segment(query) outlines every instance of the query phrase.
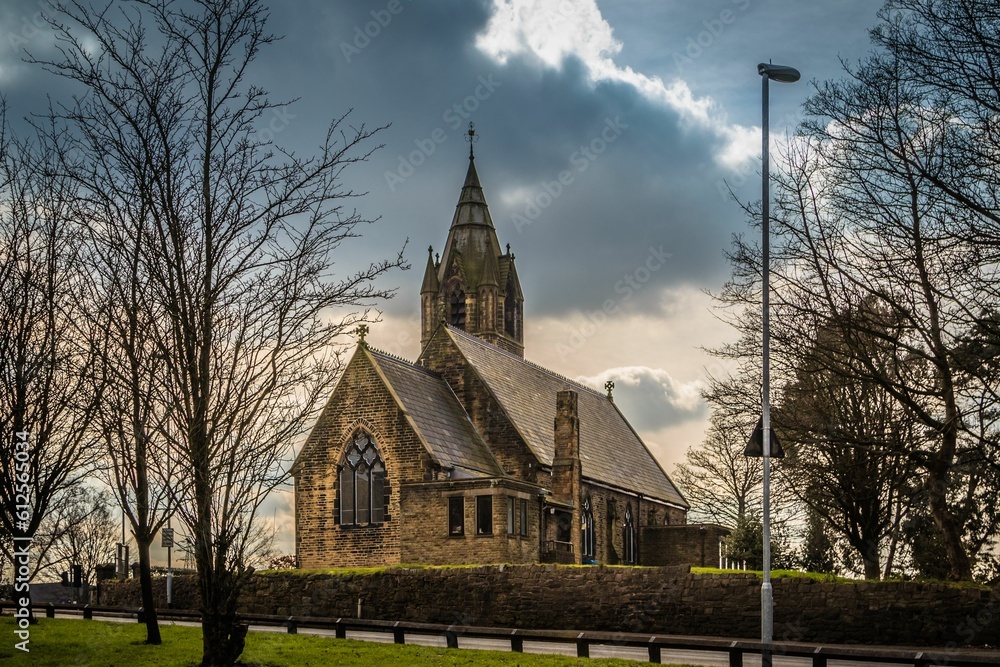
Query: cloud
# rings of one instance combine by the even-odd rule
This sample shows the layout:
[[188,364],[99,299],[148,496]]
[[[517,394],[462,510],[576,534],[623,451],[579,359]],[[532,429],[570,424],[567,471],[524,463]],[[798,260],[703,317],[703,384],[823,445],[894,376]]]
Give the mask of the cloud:
[[656,430],[703,418],[707,407],[700,396],[705,384],[700,380],[684,383],[678,382],[665,370],[643,366],[627,366],[604,370],[595,376],[576,378],[579,382],[603,391],[606,381],[615,382],[614,393],[615,402],[637,430]]
[[614,56],[621,52],[623,45],[614,35],[610,24],[604,19],[595,0],[494,0],[494,12],[486,28],[477,38],[476,46],[502,65],[515,56],[536,57],[544,66],[559,70],[569,58],[576,58],[582,63],[591,83],[616,82],[628,84],[648,99],[677,112],[685,126],[709,131],[725,141],[715,157],[724,166],[735,168],[758,152],[759,128],[728,124],[724,112],[711,97],[696,97],[684,80],[677,78],[666,84],[659,77],[644,75],[628,66],[622,67],[615,63]]

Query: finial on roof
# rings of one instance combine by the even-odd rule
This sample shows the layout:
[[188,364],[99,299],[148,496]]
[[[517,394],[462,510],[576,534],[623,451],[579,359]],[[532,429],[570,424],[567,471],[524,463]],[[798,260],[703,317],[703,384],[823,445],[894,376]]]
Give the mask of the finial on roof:
[[435,253],[435,264],[438,265],[440,264],[440,255],[439,253]]
[[431,244],[430,246],[429,244],[428,249],[429,254],[432,254],[433,252],[433,248]]
[[478,141],[478,137],[476,135],[475,126],[474,122],[469,122],[469,128],[467,133],[468,135],[467,140],[470,145],[470,160],[474,160],[474,153],[473,146],[476,141]]
[[605,384],[605,388],[607,391],[607,397],[613,401],[613,391],[615,384],[614,382],[609,380]]
[[508,242],[506,245],[507,255],[510,256],[511,252],[511,246]]
[[358,344],[363,347],[367,347],[367,344],[365,340],[365,337],[369,331],[369,328],[366,324],[362,323],[357,328],[355,332],[359,337]]

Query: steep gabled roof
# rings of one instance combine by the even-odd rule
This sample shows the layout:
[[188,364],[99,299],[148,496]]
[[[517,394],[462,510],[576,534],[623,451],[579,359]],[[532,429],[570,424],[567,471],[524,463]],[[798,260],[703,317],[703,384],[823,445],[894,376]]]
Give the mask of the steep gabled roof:
[[632,491],[686,508],[688,504],[613,402],[603,394],[522,359],[457,329],[444,327],[460,352],[492,393],[522,438],[542,464],[552,465],[554,454],[554,425],[557,391],[573,388],[578,394],[581,470],[584,478]]
[[477,477],[502,477],[504,473],[470,420],[467,414],[448,384],[436,374],[422,367],[370,348],[365,348],[365,352],[430,455],[443,469],[459,468]]

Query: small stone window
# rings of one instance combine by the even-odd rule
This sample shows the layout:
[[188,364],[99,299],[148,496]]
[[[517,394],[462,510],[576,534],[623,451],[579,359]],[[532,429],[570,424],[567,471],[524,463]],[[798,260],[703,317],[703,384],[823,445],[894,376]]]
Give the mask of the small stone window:
[[624,562],[628,564],[636,564],[636,550],[635,531],[632,512],[630,504],[626,504],[623,531],[623,540]]
[[384,523],[385,519],[385,467],[378,448],[372,436],[365,432],[359,430],[348,443],[339,468],[338,494],[339,498],[339,523],[343,526],[360,526]]
[[477,523],[476,535],[493,535],[492,496],[476,496],[476,517]]
[[516,535],[516,516],[517,518],[516,509],[517,503],[516,498],[509,496],[507,499],[507,534],[511,536]]
[[449,497],[449,536],[460,536],[464,535],[464,497]]
[[596,552],[596,537],[594,527],[594,521],[591,500],[589,496],[584,499],[581,526],[582,556],[587,559],[594,559]]

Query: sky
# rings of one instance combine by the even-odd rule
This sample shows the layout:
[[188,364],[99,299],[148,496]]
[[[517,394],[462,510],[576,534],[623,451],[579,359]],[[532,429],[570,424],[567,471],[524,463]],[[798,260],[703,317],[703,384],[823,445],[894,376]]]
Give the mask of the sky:
[[[759,198],[761,86],[756,63],[770,61],[799,68],[802,82],[771,85],[771,136],[778,142],[802,120],[800,108],[815,83],[842,76],[842,64],[865,56],[880,3],[869,0],[522,0],[293,0],[271,6],[270,29],[284,38],[262,52],[250,76],[278,98],[296,101],[261,123],[277,144],[305,153],[317,147],[330,120],[350,110],[349,123],[388,127],[377,135],[382,146],[368,162],[344,174],[347,185],[369,194],[356,202],[361,213],[379,220],[350,245],[339,267],[346,272],[358,262],[390,257],[403,247],[413,269],[386,275],[384,285],[399,288],[395,299],[379,305],[383,321],[372,326],[368,341],[375,347],[415,360],[419,350],[419,287],[429,245],[442,249],[468,164],[467,124],[476,123],[476,163],[501,244],[512,245],[525,298],[525,358],[600,389],[608,379],[615,381],[615,400],[668,473],[703,436],[709,411],[700,394],[708,376],[727,370],[702,349],[732,340],[736,334],[714,314],[709,292],[718,291],[730,274],[725,255],[734,234],[753,233],[729,190],[745,201]],[[37,56],[53,53],[52,37],[38,25],[46,0],[5,0],[0,10],[0,90],[18,119],[72,93],[64,82],[20,61],[26,48]],[[280,527],[278,550],[291,552],[291,508],[288,494],[266,507]]]

